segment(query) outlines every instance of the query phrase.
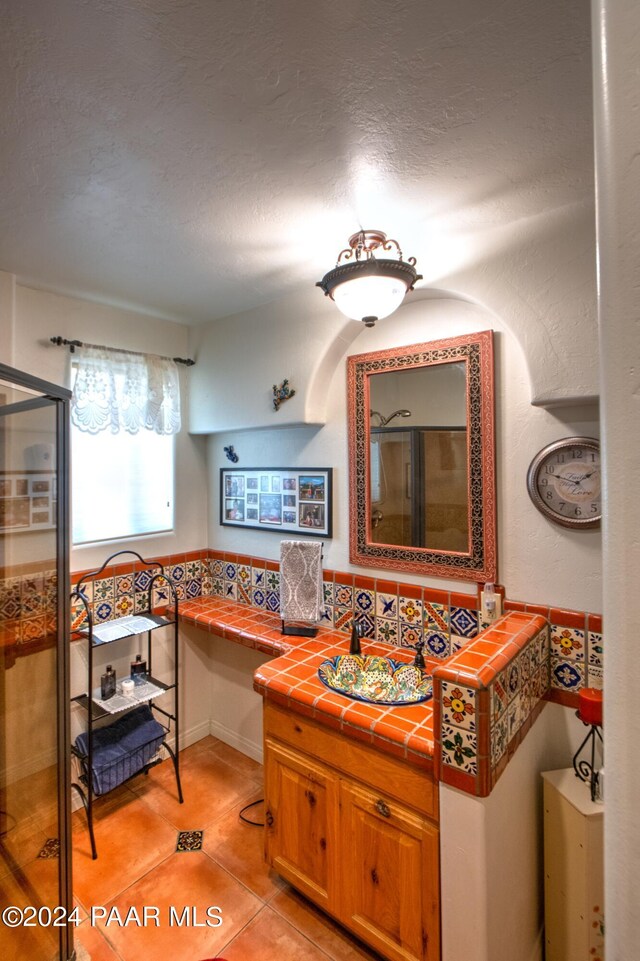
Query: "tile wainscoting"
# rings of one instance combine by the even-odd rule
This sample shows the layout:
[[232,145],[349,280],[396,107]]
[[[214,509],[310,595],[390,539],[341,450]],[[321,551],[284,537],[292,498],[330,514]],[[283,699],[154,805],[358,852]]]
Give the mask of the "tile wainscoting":
[[[481,623],[478,593],[451,592],[356,574],[324,570],[324,625],[350,634],[354,615],[363,626],[365,637],[397,646],[411,646],[424,637],[426,654],[432,658],[445,660],[478,635],[488,625]],[[279,565],[276,561],[212,550],[202,550],[157,558],[176,585],[180,601],[211,595],[278,614],[280,601]],[[506,599],[503,610],[539,614],[549,621],[550,687],[546,698],[577,708],[578,692],[583,686],[602,687],[604,649],[601,617],[597,614],[560,609],[534,603]],[[54,642],[55,629],[55,570],[38,565],[0,569],[0,641],[11,658]],[[93,615],[97,622],[136,612],[148,603],[149,570],[137,562],[114,567],[89,589]],[[72,611],[73,629],[82,626],[82,605],[75,605]],[[154,606],[167,602],[166,594],[160,586],[154,592]],[[71,574],[74,585],[84,571]]]

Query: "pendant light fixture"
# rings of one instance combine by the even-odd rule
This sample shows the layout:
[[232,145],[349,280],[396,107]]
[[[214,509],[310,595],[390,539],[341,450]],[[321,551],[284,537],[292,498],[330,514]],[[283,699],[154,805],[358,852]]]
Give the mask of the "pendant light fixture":
[[[373,327],[376,321],[393,313],[401,304],[407,291],[413,290],[416,281],[423,278],[415,270],[416,259],[412,257],[406,263],[402,258],[402,252],[397,241],[387,238],[384,232],[377,230],[362,230],[348,238],[349,247],[339,252],[336,267],[326,273],[322,280],[316,283],[336,304],[343,314],[352,319],[361,320],[368,327]],[[399,259],[378,258],[374,256],[374,250],[391,251],[395,245]]]

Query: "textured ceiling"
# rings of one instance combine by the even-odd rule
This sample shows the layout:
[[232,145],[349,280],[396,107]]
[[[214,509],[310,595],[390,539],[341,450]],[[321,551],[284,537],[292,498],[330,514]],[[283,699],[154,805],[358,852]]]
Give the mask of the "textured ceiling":
[[331,266],[349,234],[360,226],[381,228],[399,240],[405,256],[416,256],[427,285],[448,274],[472,238],[592,195],[589,4],[574,0],[254,0],[3,0],[0,45],[1,121],[0,268],[15,273],[22,282],[142,308],[186,322],[200,322],[244,310],[309,287]]

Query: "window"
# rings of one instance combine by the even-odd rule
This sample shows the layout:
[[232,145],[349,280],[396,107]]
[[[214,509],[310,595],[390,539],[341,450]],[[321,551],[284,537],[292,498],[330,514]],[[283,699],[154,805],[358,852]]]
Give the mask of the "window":
[[71,437],[72,470],[71,474],[72,544],[134,537],[173,530],[174,521],[174,435],[180,428],[179,384],[175,364],[167,358],[84,345],[82,356],[74,359],[72,368]]
[[72,462],[71,493],[73,544],[77,545],[89,542],[135,536],[172,530],[174,521],[174,436],[143,429],[136,434],[121,431],[116,434],[105,431],[90,435],[72,425]]

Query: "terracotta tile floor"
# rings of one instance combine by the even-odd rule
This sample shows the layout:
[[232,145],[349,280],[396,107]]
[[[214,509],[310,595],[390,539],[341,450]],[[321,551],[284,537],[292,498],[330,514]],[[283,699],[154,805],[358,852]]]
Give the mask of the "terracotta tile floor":
[[[74,895],[87,919],[76,929],[79,957],[99,961],[147,961],[151,958],[165,958],[174,961],[202,961],[218,957],[233,961],[375,961],[379,958],[318,911],[262,863],[262,829],[241,822],[239,812],[247,804],[262,797],[262,766],[212,737],[206,737],[181,753],[181,774],[185,804],[179,805],[172,765],[167,761],[95,803],[94,820],[98,859],[92,862],[84,811],[73,814],[73,863]],[[176,851],[179,831],[203,831],[201,850]],[[128,925],[117,924],[115,910],[123,921],[133,906],[142,922],[143,908],[147,907],[147,925],[138,924],[132,913]],[[91,907],[104,907],[113,920],[108,925],[104,919],[89,923]],[[218,907],[211,918],[223,917],[221,926],[206,926],[207,908]],[[246,813],[249,818],[261,821],[264,807],[260,804]],[[191,911],[191,924],[176,924],[186,906]]]

